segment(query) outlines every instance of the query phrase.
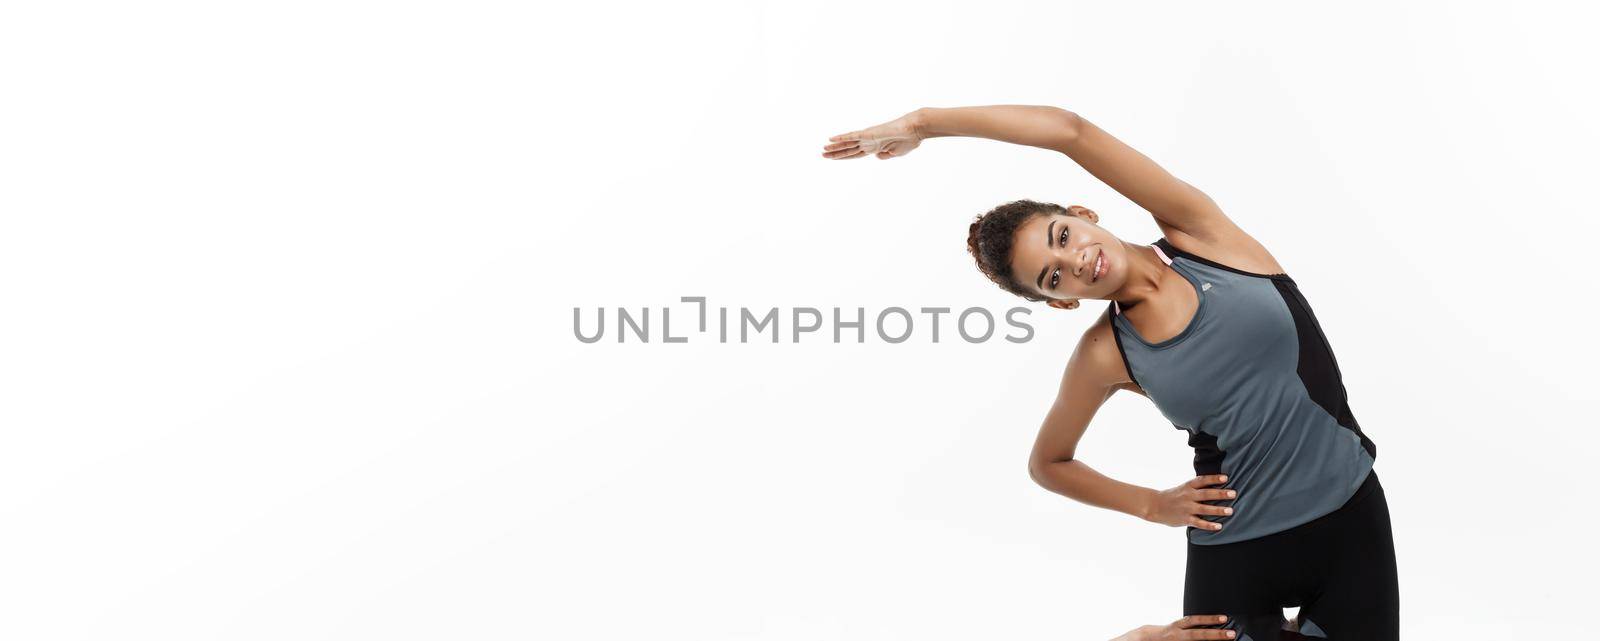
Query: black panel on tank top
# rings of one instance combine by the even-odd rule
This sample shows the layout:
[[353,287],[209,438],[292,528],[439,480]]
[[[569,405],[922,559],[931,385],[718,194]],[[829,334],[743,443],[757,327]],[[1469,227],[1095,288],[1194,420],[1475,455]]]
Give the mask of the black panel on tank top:
[[1307,302],[1294,281],[1285,279],[1273,279],[1273,283],[1288,307],[1295,322],[1299,345],[1299,357],[1297,372],[1312,400],[1333,416],[1338,424],[1356,433],[1360,438],[1362,446],[1375,461],[1377,447],[1361,430],[1348,405],[1346,391],[1342,383],[1342,377],[1330,346]]

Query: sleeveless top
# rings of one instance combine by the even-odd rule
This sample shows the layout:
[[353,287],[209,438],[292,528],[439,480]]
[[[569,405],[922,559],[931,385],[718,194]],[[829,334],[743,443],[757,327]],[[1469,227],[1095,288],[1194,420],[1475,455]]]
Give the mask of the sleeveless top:
[[1179,334],[1155,344],[1144,339],[1123,315],[1117,301],[1111,303],[1113,333],[1130,377],[1175,427],[1187,431],[1196,475],[1225,474],[1229,479],[1222,487],[1239,492],[1235,500],[1212,502],[1236,508],[1233,515],[1200,517],[1224,524],[1220,532],[1188,527],[1188,539],[1192,544],[1213,545],[1252,539],[1293,528],[1336,510],[1361,486],[1374,462],[1376,447],[1362,432],[1349,408],[1341,375],[1326,337],[1294,280],[1286,274],[1258,274],[1229,267],[1176,248],[1164,238],[1152,243],[1159,257],[1193,286],[1199,302],[1194,316]]

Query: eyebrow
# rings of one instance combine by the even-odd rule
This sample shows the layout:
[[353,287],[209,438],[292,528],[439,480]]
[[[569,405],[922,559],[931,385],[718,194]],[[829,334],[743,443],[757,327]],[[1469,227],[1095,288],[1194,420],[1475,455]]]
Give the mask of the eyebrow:
[[[1046,242],[1048,247],[1053,247],[1053,244],[1051,240],[1054,236],[1053,230],[1055,221],[1051,221],[1047,229]],[[1047,263],[1041,270],[1036,280],[1036,287],[1042,289],[1042,281],[1047,270],[1048,271],[1049,266]]]

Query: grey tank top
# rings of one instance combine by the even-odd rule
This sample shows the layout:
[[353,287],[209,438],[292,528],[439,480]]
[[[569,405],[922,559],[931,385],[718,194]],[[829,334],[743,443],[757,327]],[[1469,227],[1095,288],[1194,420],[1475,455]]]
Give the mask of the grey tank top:
[[1202,517],[1224,524],[1220,532],[1188,527],[1189,542],[1205,546],[1253,539],[1292,528],[1338,509],[1361,485],[1374,463],[1376,449],[1351,414],[1341,376],[1326,337],[1294,280],[1286,274],[1258,274],[1229,267],[1176,248],[1164,238],[1152,243],[1161,259],[1193,285],[1199,301],[1194,317],[1179,334],[1157,343],[1147,342],[1121,313],[1120,305],[1111,301],[1113,332],[1130,376],[1174,426],[1188,432],[1196,475],[1227,474],[1226,488],[1237,490],[1237,500],[1217,502],[1235,508],[1233,515]]

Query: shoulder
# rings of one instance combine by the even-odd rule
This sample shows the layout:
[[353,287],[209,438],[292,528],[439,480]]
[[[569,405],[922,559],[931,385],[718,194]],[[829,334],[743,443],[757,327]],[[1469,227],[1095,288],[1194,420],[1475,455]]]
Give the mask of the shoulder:
[[1102,388],[1120,387],[1130,385],[1132,381],[1117,342],[1108,305],[1092,325],[1085,329],[1079,340],[1068,365],[1067,377],[1080,379],[1085,385]]
[[1199,236],[1167,227],[1162,227],[1163,237],[1167,245],[1182,255],[1200,262],[1232,271],[1255,276],[1283,275],[1286,271],[1264,245],[1229,220]]

